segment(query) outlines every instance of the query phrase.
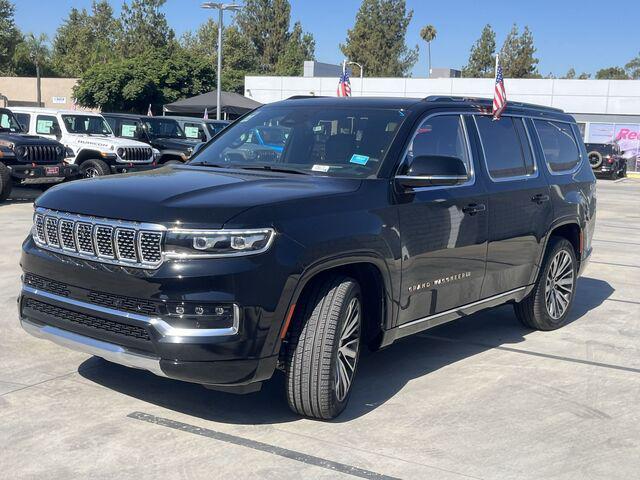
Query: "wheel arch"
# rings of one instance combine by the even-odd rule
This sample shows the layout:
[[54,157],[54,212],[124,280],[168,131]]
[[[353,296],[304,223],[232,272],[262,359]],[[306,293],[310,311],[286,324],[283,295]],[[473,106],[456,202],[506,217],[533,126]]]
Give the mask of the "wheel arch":
[[573,246],[579,269],[582,259],[583,237],[583,230],[580,225],[578,219],[566,219],[552,225],[544,241],[544,248],[542,249],[540,257],[536,267],[536,271],[535,275],[532,279],[532,284],[537,279],[547,251],[548,249],[549,243],[552,237],[559,237],[567,239]]
[[392,286],[389,272],[384,261],[378,257],[362,256],[325,261],[306,270],[301,277],[292,297],[285,322],[282,329],[283,337],[289,327],[290,317],[295,318],[294,312],[305,291],[309,289],[314,282],[321,281],[329,275],[342,275],[350,277],[357,281],[360,287],[363,299],[365,341],[371,349],[377,349],[380,345],[383,331],[390,325],[392,317]]
[[80,165],[88,160],[100,160],[105,161],[100,152],[96,150],[90,149],[83,149],[78,152],[75,158],[74,164]]

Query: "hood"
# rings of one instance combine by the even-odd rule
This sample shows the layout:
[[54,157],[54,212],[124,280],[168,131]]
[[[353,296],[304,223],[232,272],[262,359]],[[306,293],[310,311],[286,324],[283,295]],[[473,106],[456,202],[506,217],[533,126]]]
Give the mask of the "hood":
[[75,134],[71,137],[73,138],[72,143],[76,145],[97,148],[104,151],[115,150],[120,147],[144,147],[149,148],[148,144],[136,140],[125,138],[121,138],[113,136],[104,136],[80,134]]
[[162,168],[125,175],[112,175],[62,184],[46,191],[36,202],[36,206],[67,212],[107,218],[172,225],[178,224],[194,228],[219,228],[236,215],[253,207],[337,194],[353,192],[359,188],[361,180],[256,172],[227,171],[205,167],[183,166],[168,166]]
[[60,143],[54,140],[34,135],[18,133],[0,133],[0,144],[7,146],[9,146],[12,144],[16,146],[25,145],[61,145]]
[[200,140],[192,139],[163,138],[162,138],[154,138],[152,141],[152,145],[160,150],[175,150],[185,152],[190,148],[195,148],[195,146],[201,143]]

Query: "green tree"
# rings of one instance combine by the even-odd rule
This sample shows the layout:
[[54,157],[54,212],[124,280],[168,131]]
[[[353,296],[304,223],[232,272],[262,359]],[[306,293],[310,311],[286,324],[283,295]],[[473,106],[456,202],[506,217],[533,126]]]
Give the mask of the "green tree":
[[628,62],[625,66],[626,72],[627,70],[628,76],[632,79],[640,79],[640,54]]
[[152,52],[175,46],[175,32],[169,26],[165,14],[160,10],[167,0],[131,0],[131,4],[123,3],[120,20],[122,27],[122,31],[119,42],[120,52],[124,57],[129,58],[145,53]]
[[37,79],[37,101],[40,106],[41,102],[41,77],[44,72],[48,70],[50,63],[50,51],[46,34],[35,35],[34,33],[30,33],[18,44],[14,57],[14,64],[16,67],[16,73],[20,74],[35,75]]
[[296,22],[292,31],[288,36],[287,43],[284,51],[280,56],[276,65],[275,72],[277,75],[290,76],[302,76],[304,61],[314,59],[315,45],[315,41],[312,35],[303,31],[300,23]]
[[615,67],[610,67],[598,70],[595,76],[596,79],[602,79],[621,80],[630,78],[622,67],[614,66]]
[[496,36],[490,24],[486,24],[483,29],[480,36],[471,49],[467,65],[463,68],[462,73],[464,77],[479,78],[491,78],[494,74],[495,66]]
[[348,30],[346,42],[340,45],[341,50],[348,59],[362,64],[368,75],[375,76],[403,76],[408,74],[418,58],[418,46],[410,50],[405,43],[406,32],[413,15],[413,10],[407,11],[405,0],[363,0],[357,13],[354,27]]
[[260,64],[260,58],[257,53],[255,47],[248,37],[241,32],[236,26],[231,26],[226,28],[223,34],[223,56],[222,60],[223,66],[221,83],[223,91],[230,91],[238,93],[244,93],[244,79],[245,75],[259,72]]
[[[200,25],[195,32],[189,31],[185,32],[180,39],[180,43],[183,49],[190,55],[196,55],[209,58],[212,63],[216,63],[218,38],[218,25],[213,19],[209,18],[206,22]],[[227,41],[225,33],[223,31],[223,45]]]
[[53,62],[56,69],[62,76],[79,76],[91,66],[99,62],[103,63],[111,59],[116,55],[115,46],[120,34],[120,23],[114,18],[112,8],[106,0],[92,2],[91,15],[85,9],[81,10],[72,8],[69,14],[57,31],[53,43]]
[[247,35],[253,44],[260,58],[262,72],[269,73],[274,71],[279,60],[286,50],[289,38],[290,15],[291,9],[289,0],[246,0],[243,8],[237,15],[236,19],[242,32]]
[[156,50],[130,58],[119,58],[100,64],[96,64],[85,72],[74,89],[74,95],[81,106],[113,111],[133,111],[141,113],[146,112],[149,104],[153,105],[156,111],[160,109],[162,105],[176,100],[210,91],[214,88],[214,70],[210,62],[201,57],[188,57],[179,52],[171,53],[167,50]]
[[523,33],[519,34],[518,26],[514,24],[506,38],[501,51],[501,63],[505,77],[518,78],[535,78],[540,76],[537,70],[538,59],[534,56],[536,51],[532,34],[529,28],[525,26]]
[[572,66],[562,78],[565,79],[575,79],[576,77],[576,73],[574,68]]
[[437,32],[436,28],[432,25],[427,25],[420,30],[420,36],[422,40],[426,42],[428,47],[428,72],[430,78],[432,70],[431,55],[431,42],[437,37]]
[[582,72],[578,77],[578,79],[585,80],[591,78],[591,74],[590,73]]
[[0,0],[0,74],[6,75],[14,73],[13,59],[16,47],[21,40],[21,35],[18,29],[15,25],[14,15],[15,11],[15,7],[9,0]]

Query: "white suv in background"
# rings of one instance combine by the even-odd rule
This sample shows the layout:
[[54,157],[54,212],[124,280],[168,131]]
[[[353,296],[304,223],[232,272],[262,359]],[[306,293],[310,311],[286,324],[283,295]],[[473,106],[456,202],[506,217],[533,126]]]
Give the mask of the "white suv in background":
[[57,140],[67,148],[66,162],[79,165],[80,175],[85,178],[107,175],[113,173],[123,173],[155,167],[155,150],[147,144],[133,140],[115,137],[107,122],[100,114],[84,111],[23,107],[12,107],[11,109],[19,122],[28,133]]

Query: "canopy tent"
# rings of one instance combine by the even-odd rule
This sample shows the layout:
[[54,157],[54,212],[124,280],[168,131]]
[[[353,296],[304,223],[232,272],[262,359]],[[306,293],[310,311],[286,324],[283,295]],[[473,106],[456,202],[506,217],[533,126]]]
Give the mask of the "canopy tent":
[[[163,106],[163,111],[170,114],[193,115],[202,116],[206,108],[210,119],[215,117],[217,104],[216,92],[212,91],[207,93],[184,99]],[[221,110],[227,119],[230,116],[234,118],[256,108],[262,104],[251,99],[236,93],[223,91],[221,94]]]

